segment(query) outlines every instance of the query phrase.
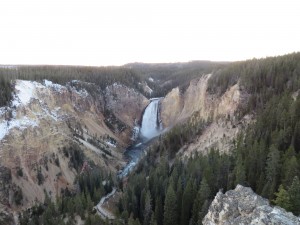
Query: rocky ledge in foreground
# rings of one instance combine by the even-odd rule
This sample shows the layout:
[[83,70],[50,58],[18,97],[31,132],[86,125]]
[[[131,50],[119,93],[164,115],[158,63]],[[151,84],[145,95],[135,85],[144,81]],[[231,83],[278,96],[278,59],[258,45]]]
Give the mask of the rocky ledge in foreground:
[[253,192],[251,188],[244,187],[238,184],[234,190],[227,191],[224,195],[220,190],[217,194],[211,205],[207,214],[203,220],[203,224],[207,225],[222,224],[230,225],[231,224],[270,224],[279,225],[288,224],[286,225],[300,224],[300,217],[297,217],[281,208],[276,206],[274,207],[270,206],[269,201],[265,199]]

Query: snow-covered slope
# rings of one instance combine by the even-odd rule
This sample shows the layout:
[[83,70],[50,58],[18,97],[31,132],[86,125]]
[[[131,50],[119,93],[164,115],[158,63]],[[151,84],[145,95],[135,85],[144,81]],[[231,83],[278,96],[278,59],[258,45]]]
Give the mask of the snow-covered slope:
[[[63,89],[63,86],[57,84],[53,84],[52,82],[45,80],[43,84],[36,82],[20,80],[17,80],[15,86],[15,92],[14,98],[9,107],[4,107],[0,108],[0,141],[2,141],[12,130],[16,129],[23,130],[29,127],[35,127],[39,125],[39,120],[43,118],[48,118],[57,121],[60,119],[59,113],[60,109],[59,107],[50,110],[47,104],[43,102],[39,95],[43,93],[45,94],[49,91],[48,88],[52,88],[59,92],[59,91]],[[37,112],[31,111],[25,115],[21,111],[26,111],[26,107],[34,100],[38,101],[41,107],[42,112]]]
[[[15,206],[13,198],[13,193],[19,186],[23,193],[22,207],[28,207],[36,201],[43,201],[45,191],[54,198],[60,194],[60,190],[67,187],[71,190],[77,172],[69,164],[70,159],[64,155],[62,149],[72,143],[77,143],[84,150],[84,154],[98,165],[114,172],[125,164],[122,154],[124,150],[119,146],[125,146],[130,140],[135,121],[139,120],[138,115],[141,115],[148,102],[146,98],[138,92],[123,85],[114,84],[103,90],[94,84],[77,81],[72,81],[63,86],[47,80],[41,82],[16,80],[13,99],[7,107],[0,108],[0,180],[2,175],[1,168],[11,172],[11,179],[6,181],[8,185],[6,190],[0,188],[0,204]],[[120,131],[113,129],[114,123],[124,123],[124,130]],[[80,144],[94,138],[99,146]],[[44,178],[43,183],[39,184],[37,173],[41,173]],[[21,168],[23,176],[17,175]],[[106,147],[106,152],[100,149]],[[114,117],[114,121],[109,120]],[[110,155],[105,154],[110,151]]]

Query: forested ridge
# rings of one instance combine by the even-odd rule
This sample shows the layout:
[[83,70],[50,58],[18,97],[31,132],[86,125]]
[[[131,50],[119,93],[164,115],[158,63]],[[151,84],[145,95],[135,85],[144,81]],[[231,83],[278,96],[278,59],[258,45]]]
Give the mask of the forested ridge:
[[141,76],[129,69],[121,67],[90,67],[68,66],[15,66],[17,67],[0,68],[0,93],[1,91],[0,100],[0,107],[8,104],[12,97],[13,87],[13,81],[17,79],[25,80],[38,81],[43,81],[44,79],[52,81],[52,82],[64,85],[68,82],[74,80],[78,80],[95,84],[102,89],[114,83],[118,83],[123,84],[131,88],[138,90],[143,93],[143,91],[139,85],[141,81]]
[[[0,107],[7,105],[12,98],[13,86],[13,81],[17,79],[26,80],[38,81],[40,82],[46,79],[59,84],[64,85],[68,82],[75,80],[92,83],[98,86],[102,89],[114,83],[124,84],[126,86],[137,90],[148,97],[159,97],[163,96],[173,88],[179,86],[183,88],[187,86],[190,80],[203,74],[211,72],[216,67],[220,64],[205,61],[185,63],[157,64],[129,64],[124,66],[114,67],[102,67],[68,66],[18,66],[0,67]],[[146,83],[154,92],[150,95],[143,91],[141,83]],[[159,83],[148,81],[152,75],[155,80],[159,81]],[[163,86],[159,85],[164,82]]]
[[284,92],[291,93],[299,90],[300,84],[300,53],[294,53],[276,57],[270,57],[263,59],[255,59],[238,62],[234,62],[219,70],[213,73],[213,76],[209,79],[208,86],[208,91],[213,94],[220,96],[230,87],[238,82],[241,89],[245,92],[250,95],[250,99],[245,109],[243,109],[243,113],[247,113],[253,111],[262,109],[265,105],[273,96],[280,95]]
[[[254,110],[263,106],[272,96],[282,92],[283,90],[296,91],[300,81],[299,77],[300,69],[300,53],[293,53],[284,56],[270,57],[263,59],[255,59],[232,63],[224,62],[194,61],[186,63],[177,63],[153,64],[135,63],[129,64],[119,67],[95,67],[73,66],[22,66],[0,67],[0,83],[1,91],[0,106],[6,105],[11,98],[12,86],[11,81],[18,79],[42,81],[46,79],[63,85],[72,80],[78,80],[93,83],[103,88],[116,82],[138,90],[147,96],[148,94],[143,92],[140,84],[144,82],[153,90],[151,97],[159,97],[164,96],[173,88],[180,87],[183,93],[191,80],[207,73],[212,73],[213,75],[209,81],[208,92],[221,95],[231,86],[239,82],[240,86],[246,90],[252,96],[247,108],[244,111]],[[153,78],[154,82],[149,81],[149,78]]]

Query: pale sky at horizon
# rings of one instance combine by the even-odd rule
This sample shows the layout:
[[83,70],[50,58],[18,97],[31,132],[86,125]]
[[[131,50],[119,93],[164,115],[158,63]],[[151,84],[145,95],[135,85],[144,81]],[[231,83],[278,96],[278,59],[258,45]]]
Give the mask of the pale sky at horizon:
[[280,55],[300,51],[300,3],[295,0],[226,0],[146,0],[59,0],[1,0],[0,5],[0,64],[40,64],[100,66],[105,65],[120,65],[132,62],[160,63],[198,60],[231,61]]

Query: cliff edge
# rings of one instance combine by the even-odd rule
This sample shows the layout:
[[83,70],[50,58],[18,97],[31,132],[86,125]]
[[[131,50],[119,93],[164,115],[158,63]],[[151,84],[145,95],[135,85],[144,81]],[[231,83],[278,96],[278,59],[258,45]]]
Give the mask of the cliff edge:
[[274,207],[270,205],[268,200],[265,199],[253,192],[251,188],[240,186],[242,185],[238,185],[234,190],[227,191],[224,195],[220,190],[217,194],[211,205],[207,214],[204,218],[202,222],[205,225],[219,225],[224,224],[228,225],[239,224],[282,224],[290,225],[295,224],[300,224],[300,218],[295,216],[291,213],[287,212],[283,209],[276,206]]

